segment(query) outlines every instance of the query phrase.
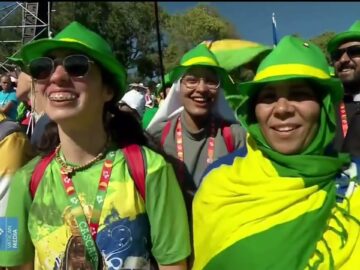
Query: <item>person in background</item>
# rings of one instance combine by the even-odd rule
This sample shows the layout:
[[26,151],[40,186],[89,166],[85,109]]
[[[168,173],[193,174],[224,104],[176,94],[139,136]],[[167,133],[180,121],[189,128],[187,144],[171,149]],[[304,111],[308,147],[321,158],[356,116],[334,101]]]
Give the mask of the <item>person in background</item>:
[[[229,153],[242,146],[245,141],[245,132],[237,121],[233,112],[225,99],[224,92],[234,86],[227,72],[220,67],[215,57],[204,44],[200,44],[185,54],[180,60],[180,64],[171,71],[170,80],[174,82],[168,96],[148,126],[147,131],[152,137],[154,142],[161,146],[171,158],[179,179],[187,205],[189,222],[192,220],[192,201],[194,195],[201,184],[201,178],[207,166],[220,157]],[[193,261],[192,257],[188,261],[190,268]]]
[[[16,93],[17,99],[21,102],[18,106],[17,113],[17,122],[19,122],[26,133],[28,130],[29,125],[30,121],[31,105],[30,99],[31,85],[31,77],[27,74],[24,72],[20,72],[18,76],[18,81],[16,89]],[[28,132],[28,136],[31,137],[29,133]]]
[[360,157],[360,72],[360,20],[356,20],[347,31],[338,34],[328,41],[327,48],[328,52],[330,55],[335,74],[342,82],[345,92],[344,98],[337,109],[337,119],[338,127],[334,145],[335,149],[350,153],[353,156]]
[[[7,220],[4,216],[6,211],[9,194],[9,187],[13,176],[18,169],[36,155],[32,148],[28,139],[18,123],[8,118],[4,113],[0,113],[0,155],[1,159],[0,166],[0,217],[5,224],[11,224],[12,220]],[[8,231],[3,230],[7,228],[2,227],[2,235],[7,235]],[[0,270],[6,270],[6,268],[0,266]]]
[[171,71],[170,79],[174,82],[168,96],[146,129],[163,148],[165,152],[184,163],[184,167],[181,171],[180,177],[188,192],[194,194],[201,183],[201,177],[207,166],[220,157],[228,153],[227,147],[221,127],[225,124],[230,126],[231,139],[233,144],[233,150],[243,146],[245,133],[236,119],[234,113],[227,104],[224,95],[224,89],[234,87],[226,71],[219,66],[215,57],[204,44],[200,44],[185,54],[182,58],[179,65]]
[[162,82],[161,83],[157,85],[157,90],[158,96],[161,98],[158,100],[159,106],[159,107],[161,106],[165,99],[167,97],[172,85],[172,83],[170,80],[170,75],[169,73],[164,76],[164,86]]
[[140,92],[136,90],[133,89],[129,91],[125,93],[125,94],[119,102],[118,105],[120,110],[131,113],[141,124],[142,119],[145,109],[145,95]]
[[17,117],[17,112],[18,100],[16,96],[16,92],[12,86],[12,84],[11,79],[9,75],[4,74],[0,76],[0,83],[1,87],[0,96],[0,113],[4,113],[6,116],[15,121]]
[[30,143],[25,134],[21,129],[19,125],[14,121],[8,118],[4,113],[0,113],[0,155],[1,159],[0,166],[0,217],[3,217],[6,209],[10,183],[13,175],[19,168],[36,155],[32,150]]
[[148,87],[146,92],[145,99],[145,110],[142,121],[142,126],[145,130],[146,129],[159,109],[159,105],[156,98],[152,95],[150,90]]
[[260,64],[253,81],[239,84],[241,104],[237,111],[240,121],[246,129],[248,133],[246,146],[214,162],[207,170],[193,203],[193,220],[195,261],[193,270],[224,270],[243,269],[260,270],[267,269],[286,270],[309,269],[357,269],[360,264],[360,219],[359,160],[351,162],[348,154],[340,154],[332,149],[332,145],[336,130],[336,113],[334,105],[338,105],[343,95],[343,89],[340,81],[330,76],[327,61],[320,48],[314,44],[292,36],[284,36],[274,49]]
[[[131,115],[118,110],[118,102],[125,90],[126,72],[113,53],[108,43],[100,36],[77,22],[72,22],[51,39],[40,39],[26,44],[21,50],[21,55],[25,63],[29,65],[29,72],[37,90],[44,98],[44,111],[53,122],[47,125],[39,148],[43,157],[37,157],[18,170],[11,183],[6,217],[16,217],[18,221],[18,246],[16,250],[0,251],[0,265],[17,269],[31,269],[35,258],[37,269],[141,269],[150,269],[152,256],[160,270],[186,270],[185,260],[190,254],[189,230],[184,201],[172,167],[163,156],[147,147],[147,140],[139,123]],[[123,151],[134,145],[140,148],[144,162],[144,194],[140,190],[131,173],[137,168],[130,168]],[[37,178],[35,190],[33,176],[39,177],[40,164],[43,177]]]
[[[30,112],[28,112],[25,119],[21,123],[22,125],[27,127],[26,132],[34,148],[37,148],[40,143],[43,134],[45,130],[46,125],[51,122],[50,118],[46,115],[44,110],[45,102],[44,96],[39,91],[35,86],[30,75],[23,71],[19,75],[18,79],[18,83],[16,91],[16,94],[19,100],[27,104],[30,108]],[[18,58],[17,59],[18,62],[24,62]],[[24,65],[23,63],[20,65]]]

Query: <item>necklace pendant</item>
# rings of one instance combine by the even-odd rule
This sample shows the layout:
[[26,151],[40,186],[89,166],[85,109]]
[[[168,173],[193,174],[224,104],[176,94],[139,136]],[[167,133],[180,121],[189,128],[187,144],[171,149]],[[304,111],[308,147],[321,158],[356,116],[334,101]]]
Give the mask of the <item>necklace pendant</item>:
[[61,170],[61,174],[68,175],[72,173],[74,169],[72,167],[68,166],[64,167],[62,167]]

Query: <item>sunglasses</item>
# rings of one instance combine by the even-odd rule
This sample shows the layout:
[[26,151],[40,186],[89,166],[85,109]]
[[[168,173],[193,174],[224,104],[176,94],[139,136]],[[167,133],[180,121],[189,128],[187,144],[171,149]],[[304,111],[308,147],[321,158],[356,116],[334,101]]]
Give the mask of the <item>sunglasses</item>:
[[356,46],[352,46],[342,49],[335,50],[331,55],[331,59],[334,61],[338,61],[343,55],[346,52],[349,58],[351,58],[360,57],[360,46],[358,45],[354,45]]
[[47,57],[42,57],[32,60],[29,65],[29,72],[32,77],[37,80],[47,80],[53,73],[56,67],[60,64],[64,67],[65,71],[70,75],[68,76],[80,78],[86,76],[90,69],[90,63],[95,63],[86,56],[84,55],[73,55],[69,55],[62,59],[54,59]]

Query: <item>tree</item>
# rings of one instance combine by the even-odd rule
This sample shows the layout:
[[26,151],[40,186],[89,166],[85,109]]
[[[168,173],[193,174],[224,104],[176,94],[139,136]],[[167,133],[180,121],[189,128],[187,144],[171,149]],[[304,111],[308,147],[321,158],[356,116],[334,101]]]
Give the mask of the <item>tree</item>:
[[309,40],[319,46],[325,55],[329,63],[330,63],[330,57],[327,51],[327,44],[331,38],[335,36],[337,34],[334,32],[326,32],[318,36],[314,37],[311,39]]
[[[0,62],[5,62],[6,58],[12,55],[19,49],[21,45],[22,33],[22,28],[18,27],[19,28],[4,28],[0,29],[0,35],[1,39],[0,44]],[[13,8],[14,4],[5,8],[1,12],[2,17],[0,25],[3,26],[22,26],[22,20],[21,22],[22,17],[21,8],[16,8],[13,12],[9,13]],[[17,42],[6,42],[8,41],[19,41]]]
[[[53,7],[56,11],[53,15],[52,22],[53,34],[57,33],[72,21],[76,20],[104,37],[111,45],[117,58],[127,69],[132,71],[130,78],[139,78],[152,80],[160,75],[159,54],[157,44],[155,9],[153,2],[124,2],[120,3],[112,2],[54,2]],[[219,15],[215,9],[202,4],[181,15],[170,16],[159,5],[159,18],[164,64],[167,71],[176,65],[183,54],[202,41],[212,39],[237,38],[235,29],[232,25]]]
[[168,45],[165,51],[165,69],[168,71],[174,67],[179,61],[182,55],[187,51],[194,47],[201,42],[205,40],[215,40],[227,38],[239,38],[233,25],[220,16],[218,12],[213,8],[204,4],[200,4],[184,14],[176,15],[169,17],[166,23]]
[[[53,21],[53,26],[55,34],[70,22],[75,20],[83,24],[87,27],[103,36],[111,45],[115,54],[121,63],[128,69],[136,68],[142,77],[148,77],[152,78],[158,74],[159,63],[157,55],[155,19],[154,8],[154,3],[150,2],[125,2],[121,3],[111,2],[54,2],[56,12]],[[161,21],[164,21],[168,15],[160,8],[159,10]]]

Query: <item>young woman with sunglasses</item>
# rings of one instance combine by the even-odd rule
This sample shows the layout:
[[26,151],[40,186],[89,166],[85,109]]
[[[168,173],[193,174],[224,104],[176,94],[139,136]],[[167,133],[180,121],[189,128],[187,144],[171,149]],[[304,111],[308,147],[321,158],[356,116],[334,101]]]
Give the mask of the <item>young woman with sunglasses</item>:
[[[31,176],[39,161],[39,157],[31,161],[17,173],[10,188],[9,203],[6,213],[7,219],[17,219],[18,229],[16,247],[5,251],[0,251],[0,266],[19,266],[23,269],[32,269],[34,260],[41,269],[150,269],[150,257],[154,257],[161,270],[179,270],[186,269],[185,260],[190,253],[189,231],[184,202],[172,166],[164,160],[163,156],[146,147],[147,142],[140,125],[133,117],[118,110],[117,103],[125,88],[126,72],[111,52],[110,46],[97,34],[89,30],[77,22],[73,22],[52,39],[46,39],[35,41],[23,47],[21,53],[23,59],[29,66],[29,71],[37,87],[45,97],[45,112],[54,122],[47,126],[47,132],[44,136],[41,150],[46,154],[51,152],[47,166],[34,194],[29,189]],[[130,144],[142,145],[142,149],[146,171],[145,196],[144,200],[135,185],[121,148]]]

